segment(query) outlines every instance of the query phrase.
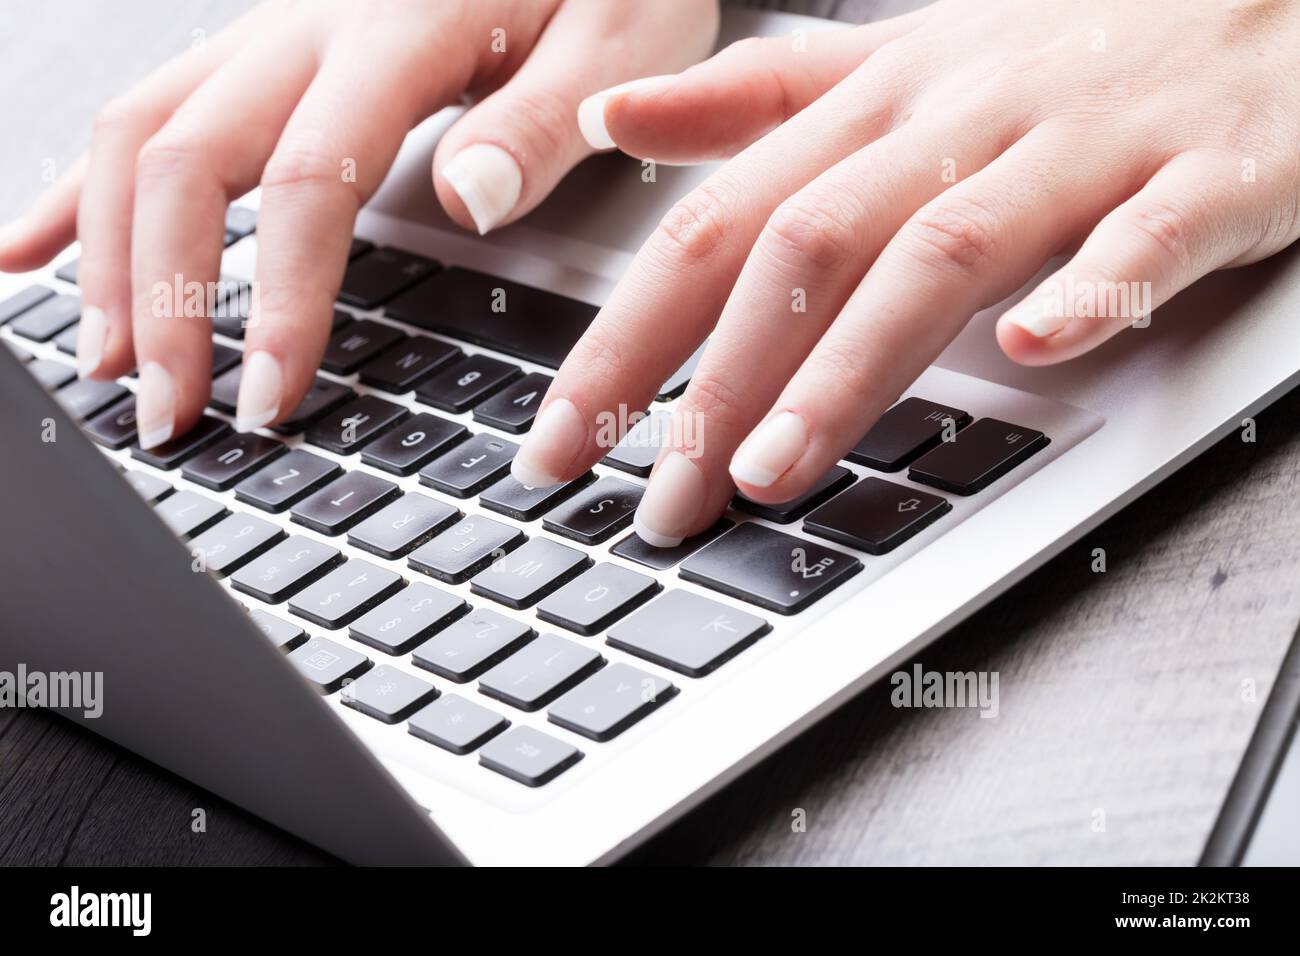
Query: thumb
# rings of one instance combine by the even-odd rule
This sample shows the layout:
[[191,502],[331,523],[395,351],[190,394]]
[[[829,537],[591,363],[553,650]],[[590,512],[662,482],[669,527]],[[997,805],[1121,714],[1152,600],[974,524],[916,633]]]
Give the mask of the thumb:
[[706,55],[714,43],[718,24],[716,0],[664,0],[651,4],[616,4],[601,0],[566,0],[551,19],[527,58],[510,80],[463,116],[444,136],[434,156],[435,191],[452,220],[481,233],[517,219],[541,202],[572,167],[594,151],[578,129],[577,111],[583,99],[599,89],[639,76],[681,69]]
[[859,27],[833,29],[801,35],[746,39],[732,44],[713,57],[677,75],[652,77],[605,90],[587,99],[580,108],[580,120],[584,133],[593,145],[606,148],[614,146],[631,155],[673,165],[728,159],[823,95],[864,62],[876,50],[914,28],[922,11]]

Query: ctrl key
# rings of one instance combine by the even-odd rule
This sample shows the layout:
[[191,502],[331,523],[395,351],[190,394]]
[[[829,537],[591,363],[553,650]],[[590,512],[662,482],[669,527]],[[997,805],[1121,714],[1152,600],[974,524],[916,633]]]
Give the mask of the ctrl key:
[[369,669],[373,664],[366,656],[354,650],[324,638],[313,638],[290,653],[287,659],[296,666],[300,673],[322,693],[331,694]]
[[479,764],[529,787],[538,787],[547,783],[579,761],[583,755],[577,748],[531,727],[521,725],[512,728],[487,744],[479,753]]

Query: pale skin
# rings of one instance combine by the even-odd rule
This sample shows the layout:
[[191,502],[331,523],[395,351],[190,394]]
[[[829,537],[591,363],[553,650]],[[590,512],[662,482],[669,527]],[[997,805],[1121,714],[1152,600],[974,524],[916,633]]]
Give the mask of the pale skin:
[[[216,278],[225,201],[262,182],[258,275],[262,315],[249,331],[238,419],[253,428],[290,413],[310,381],[322,351],[356,210],[381,179],[409,126],[465,91],[490,94],[441,143],[433,167],[438,197],[458,224],[483,231],[522,216],[585,154],[609,146],[659,162],[728,161],[663,219],[559,373],[512,470],[533,486],[575,478],[603,456],[601,413],[647,408],[657,388],[708,336],[712,341],[676,413],[693,422],[670,433],[701,440],[662,451],[634,525],[651,544],[669,545],[711,525],[737,488],[764,503],[797,497],[844,454],[977,311],[1004,300],[1061,252],[1067,264],[997,321],[997,341],[1013,361],[1043,366],[1078,356],[1133,325],[1134,315],[1065,314],[1048,307],[1062,284],[1148,283],[1154,308],[1207,272],[1264,259],[1300,237],[1300,0],[947,0],[895,20],[823,34],[746,41],[678,74],[711,46],[717,10],[706,0],[647,3],[570,0],[313,4],[310,21],[268,31],[263,18],[304,17],[301,4],[260,6],[201,52],[178,58],[106,111],[87,160],[0,237],[0,269],[32,269],[80,237],[83,303],[105,313],[101,350],[82,344],[84,374],[109,379],[141,365],[140,428],[169,399],[171,435],[196,421],[208,396],[209,331],[202,322],[154,319],[146,293],[160,277]],[[518,199],[503,205],[444,175],[452,158],[474,144],[499,145],[519,166]],[[512,47],[505,57],[489,53],[489,31],[505,22]],[[357,183],[340,184],[336,170],[344,157],[357,159]],[[272,357],[276,374],[248,374],[255,353]],[[670,74],[621,91],[607,89],[650,74]]]

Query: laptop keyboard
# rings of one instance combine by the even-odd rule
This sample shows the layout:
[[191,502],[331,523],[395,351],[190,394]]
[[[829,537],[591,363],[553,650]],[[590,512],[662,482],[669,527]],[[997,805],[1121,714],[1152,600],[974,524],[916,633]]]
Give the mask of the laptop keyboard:
[[[660,403],[594,471],[562,486],[538,490],[518,484],[508,467],[562,358],[597,311],[587,303],[404,251],[356,240],[320,376],[296,411],[275,430],[241,436],[230,428],[240,373],[241,309],[215,322],[212,411],[192,431],[148,452],[135,445],[133,378],[113,384],[78,380],[72,365],[54,355],[75,352],[79,299],[68,289],[34,285],[0,302],[4,341],[98,444],[132,457],[124,476],[212,574],[236,591],[259,628],[321,693],[455,761],[475,753],[481,766],[531,788],[547,783],[634,726],[648,724],[708,683],[706,678],[772,631],[773,621],[801,614],[922,531],[954,520],[952,496],[980,495],[1049,444],[1047,434],[914,395],[901,401],[812,489],[794,501],[772,506],[737,495],[728,517],[674,549],[651,548],[628,530],[670,414]],[[228,245],[254,233],[252,211],[233,206],[227,222]],[[684,390],[699,353],[664,385],[656,402],[670,401]],[[247,283],[228,279],[229,304],[246,297]],[[69,287],[76,279],[75,260],[55,273]],[[545,712],[546,732],[519,716]],[[382,316],[358,317],[347,309],[384,309]],[[14,338],[42,345],[35,357]],[[543,367],[522,369],[511,357]]]

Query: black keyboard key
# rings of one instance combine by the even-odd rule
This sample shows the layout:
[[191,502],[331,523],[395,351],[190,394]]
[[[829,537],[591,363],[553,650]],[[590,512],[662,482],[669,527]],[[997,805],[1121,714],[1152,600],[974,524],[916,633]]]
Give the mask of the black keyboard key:
[[385,391],[397,394],[405,393],[434,371],[461,357],[462,353],[458,347],[427,336],[411,337],[377,356],[360,368],[360,378],[362,382]]
[[818,480],[813,486],[801,495],[788,501],[774,504],[760,503],[739,492],[733,500],[733,507],[776,523],[787,524],[805,516],[815,508],[854,483],[854,475],[846,468],[835,466]]
[[70,326],[53,338],[53,341],[57,349],[65,354],[75,356],[77,352],[77,346],[79,335],[79,322]]
[[253,288],[250,282],[221,276],[218,280],[216,290],[211,303],[210,316],[214,332],[236,340],[244,338],[247,326],[253,295]]
[[275,545],[268,551],[234,573],[229,580],[234,588],[273,604],[285,600],[290,594],[320,577],[343,561],[342,555],[337,548],[299,535],[293,535]]
[[715,670],[770,630],[770,625],[760,618],[704,597],[682,590],[671,590],[610,630],[606,640],[609,645],[691,677],[701,677]]
[[408,730],[412,735],[459,755],[466,754],[476,749],[509,726],[509,720],[484,707],[454,694],[444,694],[409,719]]
[[409,414],[407,408],[374,396],[366,395],[359,397],[326,415],[308,429],[305,437],[307,442],[342,455],[350,454],[396,425]]
[[348,541],[355,546],[390,560],[397,559],[404,556],[461,518],[461,512],[453,506],[418,493],[409,493],[393,501],[352,528],[348,535]]
[[225,230],[228,236],[233,236],[233,239],[228,238],[227,244],[242,238],[253,233],[256,229],[257,211],[245,206],[232,205],[227,208],[225,219]]
[[372,662],[360,652],[327,639],[318,637],[311,639],[288,654],[287,658],[321,693],[330,694],[358,678],[372,667]]
[[468,611],[468,605],[459,597],[426,584],[417,582],[403,589],[358,619],[350,626],[349,633],[352,638],[391,655],[405,654],[417,644],[424,641]]
[[321,418],[358,395],[345,385],[321,378],[317,378],[297,407],[281,422],[273,426],[273,430],[281,434],[290,435],[300,433]]
[[542,708],[603,666],[605,662],[601,654],[592,648],[553,634],[542,634],[483,675],[479,681],[479,690],[486,695],[528,712]]
[[595,317],[598,307],[574,299],[468,269],[451,266],[389,304],[386,313],[407,323],[556,369]]
[[514,653],[534,638],[537,633],[527,625],[487,608],[475,608],[416,649],[413,654],[414,663],[448,680],[458,683],[465,683],[476,678]]
[[910,397],[889,408],[847,456],[848,460],[885,472],[898,471],[943,441],[945,429],[951,434],[970,423],[972,417],[962,410],[932,402],[916,397]]
[[481,765],[529,787],[539,787],[549,782],[582,759],[583,753],[574,746],[528,726],[514,726],[486,743],[478,754]]
[[531,521],[564,501],[593,480],[594,476],[589,472],[572,481],[543,488],[535,488],[522,484],[508,473],[481,494],[480,503],[483,507],[523,522]]
[[300,449],[294,449],[240,482],[234,488],[236,499],[270,512],[283,511],[343,471],[336,463]]
[[336,332],[344,326],[356,321],[356,317],[348,311],[336,307],[333,311],[331,322],[331,333]]
[[321,365],[327,371],[345,375],[353,372],[385,350],[406,338],[405,334],[395,327],[370,320],[360,320],[344,326],[333,334],[327,346]]
[[26,338],[39,342],[47,341],[80,319],[81,305],[78,296],[70,294],[59,294],[46,299],[27,310],[13,320],[10,327],[13,332]]
[[216,378],[238,365],[242,362],[243,353],[239,350],[214,341],[212,347],[212,378]]
[[465,518],[421,546],[408,557],[408,566],[450,584],[461,583],[524,542],[527,536],[519,529],[485,517],[471,516]]
[[249,614],[254,624],[270,639],[275,647],[286,652],[294,649],[306,642],[308,636],[302,627],[258,609],[252,609]]
[[961,495],[972,495],[982,490],[1049,444],[1049,440],[1042,432],[990,418],[983,418],[958,433],[954,441],[943,443],[913,464],[908,476],[911,480]]
[[683,561],[679,573],[683,578],[781,614],[798,613],[862,569],[861,561],[854,557],[754,523],[743,523]]
[[174,489],[167,481],[160,477],[148,472],[133,469],[125,471],[124,476],[128,482],[147,503],[153,504],[173,493]]
[[215,376],[211,384],[209,400],[209,405],[214,408],[225,413],[234,415],[236,409],[238,393],[242,375],[242,365],[236,365],[222,373]]
[[219,576],[228,575],[242,565],[263,553],[286,536],[286,532],[278,526],[253,515],[235,513],[227,516],[218,523],[190,541],[190,551],[209,572]]
[[487,434],[479,434],[470,438],[428,464],[419,473],[420,482],[455,497],[466,498],[478,493],[507,474],[512,460],[519,445]]
[[610,548],[611,553],[655,570],[666,570],[676,565],[733,527],[734,522],[722,517],[712,526],[699,534],[684,540],[678,546],[671,548],[652,547],[634,532]]
[[38,285],[32,285],[0,301],[0,326],[4,325],[35,306],[55,295],[54,290]]
[[207,448],[183,465],[181,474],[188,479],[213,490],[222,491],[229,489],[255,471],[285,454],[289,450],[282,442],[253,433],[236,433]]
[[25,365],[29,373],[33,375],[43,387],[50,391],[56,390],[66,385],[77,377],[75,369],[70,365],[63,362],[50,359],[37,359]]
[[353,260],[375,248],[375,244],[368,240],[358,237],[354,237],[351,242],[348,257],[349,261]]
[[125,447],[135,441],[137,434],[134,396],[129,396],[92,418],[85,426],[87,433],[99,444],[114,450]]
[[162,470],[169,470],[230,434],[232,430],[228,424],[217,418],[205,415],[186,433],[147,450],[141,449],[138,445],[131,448],[131,456]]
[[952,509],[950,503],[943,498],[873,477],[868,477],[852,488],[836,497],[809,516],[803,525],[805,532],[877,555],[888,553]]
[[335,568],[291,598],[289,602],[289,611],[327,629],[341,628],[383,601],[403,586],[403,579],[395,572],[363,560],[351,560]]
[[526,431],[531,427],[539,406],[553,380],[550,376],[537,373],[528,373],[475,408],[473,412],[474,420],[510,433],[518,434]]
[[298,503],[291,511],[291,520],[304,525],[324,535],[339,535],[372,514],[400,495],[398,487],[391,482],[360,471],[352,471],[344,474]]
[[79,258],[75,258],[60,265],[57,269],[55,273],[56,278],[74,285],[78,283],[79,267]]
[[662,588],[658,582],[648,576],[608,563],[600,563],[587,570],[542,601],[537,610],[539,618],[584,635],[596,634],[650,599]]
[[90,379],[79,379],[55,393],[55,397],[73,419],[79,421],[96,415],[131,394],[126,388],[116,382]]
[[532,605],[574,577],[591,564],[591,559],[583,553],[544,538],[533,538],[478,573],[470,581],[471,591],[516,609],[521,609]]
[[463,358],[437,373],[417,387],[416,396],[420,401],[452,413],[461,413],[489,397],[519,376],[522,372],[517,366],[483,355],[472,355]]
[[178,537],[187,538],[204,530],[217,522],[228,512],[225,506],[218,502],[188,490],[182,490],[165,498],[155,506],[155,511]]
[[623,663],[615,663],[602,669],[557,700],[548,710],[548,719],[559,726],[597,741],[607,741],[617,736],[675,696],[678,689],[669,681]]
[[623,471],[641,477],[649,476],[662,446],[671,435],[672,414],[664,411],[654,411],[635,424],[603,459],[604,463]]
[[397,668],[381,663],[343,687],[340,699],[343,704],[385,723],[392,724],[400,722],[435,699],[438,693],[432,685]]
[[361,451],[362,461],[393,474],[409,475],[437,457],[446,453],[469,436],[469,431],[464,425],[427,413],[420,413],[404,419],[395,427],[378,438]]
[[644,487],[615,477],[604,477],[549,513],[543,518],[543,527],[552,532],[587,545],[593,545],[604,541],[630,524],[644,492]]
[[666,402],[681,395],[689,383],[707,346],[707,341],[700,345],[697,349],[683,364],[660,388],[654,400],[661,402]]
[[349,262],[338,298],[344,303],[364,309],[371,309],[385,302],[434,273],[440,268],[438,263],[430,259],[389,247],[381,247],[372,249]]

